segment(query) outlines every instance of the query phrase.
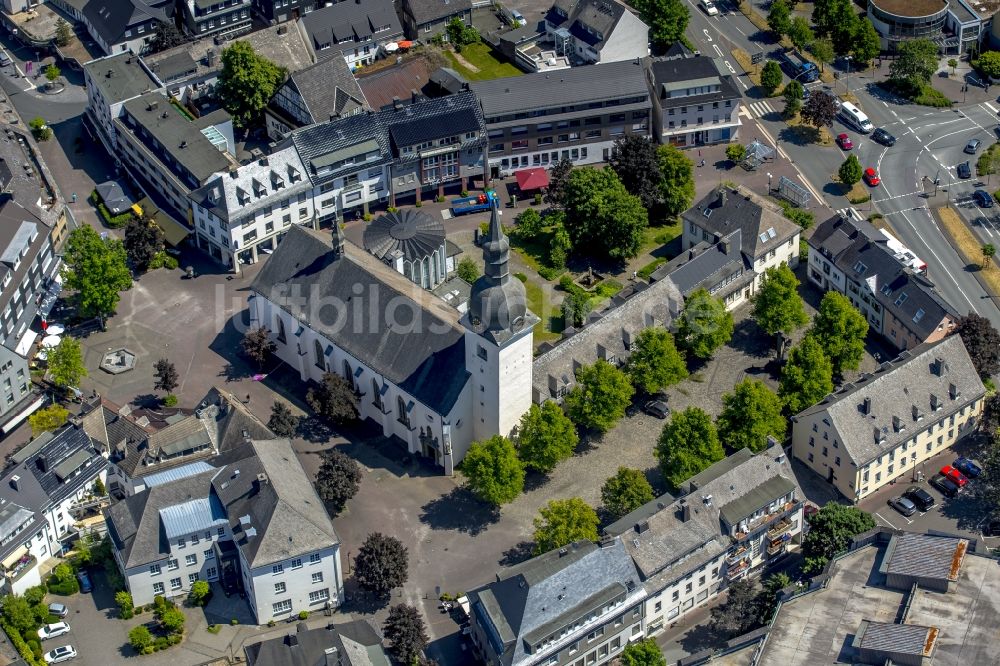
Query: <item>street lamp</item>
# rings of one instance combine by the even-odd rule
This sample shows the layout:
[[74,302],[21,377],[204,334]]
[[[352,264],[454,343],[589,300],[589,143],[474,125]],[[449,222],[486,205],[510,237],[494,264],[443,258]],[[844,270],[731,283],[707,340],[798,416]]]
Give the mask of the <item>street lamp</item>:
[[846,85],[848,94],[850,93],[849,84],[850,65],[851,61],[851,56],[846,54],[845,58],[847,65]]
[[769,172],[766,174],[768,178],[768,194],[770,194],[772,190],[771,186],[772,178],[772,174]]

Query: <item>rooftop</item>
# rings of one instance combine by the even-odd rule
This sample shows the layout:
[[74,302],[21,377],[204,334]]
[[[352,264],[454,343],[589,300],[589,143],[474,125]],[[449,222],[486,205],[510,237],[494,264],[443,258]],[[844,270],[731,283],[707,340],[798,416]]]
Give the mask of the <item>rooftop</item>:
[[880,573],[918,578],[953,581],[957,580],[970,542],[965,539],[919,534],[905,533],[891,538],[883,562],[879,569]]
[[128,100],[156,89],[159,85],[140,63],[140,59],[129,53],[120,53],[86,63],[83,67],[101,93],[109,105]]
[[436,20],[445,17],[455,15],[472,10],[472,0],[407,0],[406,5],[410,10],[417,25]]
[[441,220],[417,209],[407,208],[379,216],[365,227],[363,239],[364,248],[378,258],[388,262],[400,257],[409,262],[419,261],[435,252],[445,244],[445,230]]
[[[472,138],[465,139],[463,143],[483,143],[485,136],[485,122],[476,95],[471,91],[464,91],[454,95],[440,98],[423,100],[399,107],[390,107],[377,113],[378,120],[387,130],[397,149],[457,135],[472,134]],[[419,154],[415,151],[412,155],[412,159],[419,159]]]
[[[292,73],[284,85],[293,87],[297,90],[314,122],[320,122],[361,112],[366,106],[365,97],[344,58],[335,57],[327,59],[305,69]],[[319,12],[313,12],[306,16],[312,16]],[[345,2],[340,4],[354,4]]]
[[946,10],[949,3],[945,0],[869,0],[873,6],[887,13],[897,17],[916,18],[930,16]]
[[328,48],[331,50],[318,54],[323,58],[330,58],[335,52],[355,49],[357,44],[372,40],[378,33],[378,41],[386,41],[402,35],[403,30],[391,0],[366,0],[366,2],[340,2],[322,7],[303,16],[300,22],[303,30],[312,41],[313,48],[317,50]]
[[377,110],[392,106],[395,98],[402,100],[412,100],[414,91],[423,95],[435,68],[425,56],[405,59],[402,63],[379,69],[369,74],[365,69],[360,70],[357,81],[363,92],[365,98],[372,109]]
[[714,234],[716,242],[736,230],[740,230],[741,251],[748,257],[751,269],[757,258],[780,246],[802,230],[797,225],[785,218],[776,205],[743,188],[734,188],[723,185],[712,190],[693,206],[681,215],[687,226],[693,224]]
[[[339,666],[389,666],[390,661],[382,647],[380,634],[365,620],[351,622],[310,629],[304,621],[297,624],[294,631],[284,636],[246,645],[245,650],[248,666],[315,666],[335,663]],[[335,657],[331,663],[331,654]]]

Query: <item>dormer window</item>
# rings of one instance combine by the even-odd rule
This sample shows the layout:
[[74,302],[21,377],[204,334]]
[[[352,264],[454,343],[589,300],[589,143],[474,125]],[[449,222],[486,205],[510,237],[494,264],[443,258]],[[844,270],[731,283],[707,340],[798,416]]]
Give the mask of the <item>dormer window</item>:
[[867,269],[867,266],[863,262],[859,261],[854,265],[854,271],[859,274],[863,274]]
[[272,189],[278,190],[284,187],[284,180],[277,172],[272,170],[270,174]]

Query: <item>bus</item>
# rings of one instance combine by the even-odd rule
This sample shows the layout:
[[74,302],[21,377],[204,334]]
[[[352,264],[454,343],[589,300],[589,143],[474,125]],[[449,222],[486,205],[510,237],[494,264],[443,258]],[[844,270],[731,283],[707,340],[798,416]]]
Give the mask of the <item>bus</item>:
[[867,134],[873,130],[873,125],[866,115],[854,104],[846,101],[842,103],[838,114],[841,120],[858,131]]

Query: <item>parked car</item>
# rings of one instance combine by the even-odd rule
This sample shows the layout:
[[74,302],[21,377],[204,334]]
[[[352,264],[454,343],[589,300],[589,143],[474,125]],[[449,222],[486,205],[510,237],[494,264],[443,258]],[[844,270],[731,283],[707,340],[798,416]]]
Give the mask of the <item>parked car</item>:
[[86,571],[81,570],[77,573],[77,577],[79,582],[81,593],[89,593],[93,590],[92,585],[88,575]]
[[43,655],[44,657],[44,661],[51,664],[60,663],[70,660],[76,657],[77,653],[75,649],[72,645],[59,647]]
[[871,167],[865,169],[863,176],[864,181],[870,186],[873,187],[878,186],[880,182],[880,179],[875,169]]
[[871,136],[873,140],[885,146],[890,147],[894,145],[896,141],[896,138],[886,130],[882,128],[877,128],[872,134]]
[[511,10],[512,23],[514,27],[521,27],[527,25],[527,21],[519,11],[515,10]]
[[996,134],[998,139],[1000,139],[1000,125],[997,125],[994,129],[994,133]]
[[952,467],[958,470],[969,479],[974,479],[979,477],[982,472],[982,468],[970,459],[965,457],[959,457],[952,463]]
[[992,518],[983,524],[982,532],[983,536],[992,537],[1000,536],[1000,519],[996,518]]
[[981,141],[978,139],[971,139],[966,145],[963,152],[967,154],[976,154],[981,145]]
[[64,618],[69,614],[69,610],[64,604],[58,603],[51,603],[48,607],[49,614],[54,615],[60,618]]
[[648,401],[644,406],[643,411],[647,414],[660,419],[666,419],[670,412],[667,403],[661,400]]
[[967,161],[957,165],[957,174],[959,178],[966,179],[971,178],[971,170],[970,163]]
[[0,53],[0,67],[6,67],[12,65],[13,61],[7,53]]
[[951,498],[956,496],[959,492],[959,488],[956,484],[946,477],[940,475],[936,475],[930,479],[929,483],[945,496]]
[[932,495],[919,486],[911,486],[905,491],[904,496],[916,505],[920,510],[925,512],[932,508],[936,503]]
[[917,510],[916,505],[908,499],[904,497],[891,497],[888,502],[892,507],[905,516],[912,516]]
[[711,0],[700,0],[700,3],[699,3],[707,15],[712,16],[719,14],[719,10]]
[[977,189],[973,193],[972,197],[975,204],[981,208],[991,208],[994,204],[992,196],[986,191],[981,189]]
[[837,144],[842,150],[847,151],[853,149],[853,143],[849,136],[845,133],[842,133],[837,136],[836,141]]
[[60,636],[69,633],[71,629],[69,624],[65,622],[55,622],[57,623],[48,624],[38,629],[38,636],[40,640],[45,640]]
[[968,478],[957,469],[949,465],[944,465],[940,471],[941,475],[946,477],[956,484],[959,488],[963,488],[968,482]]

